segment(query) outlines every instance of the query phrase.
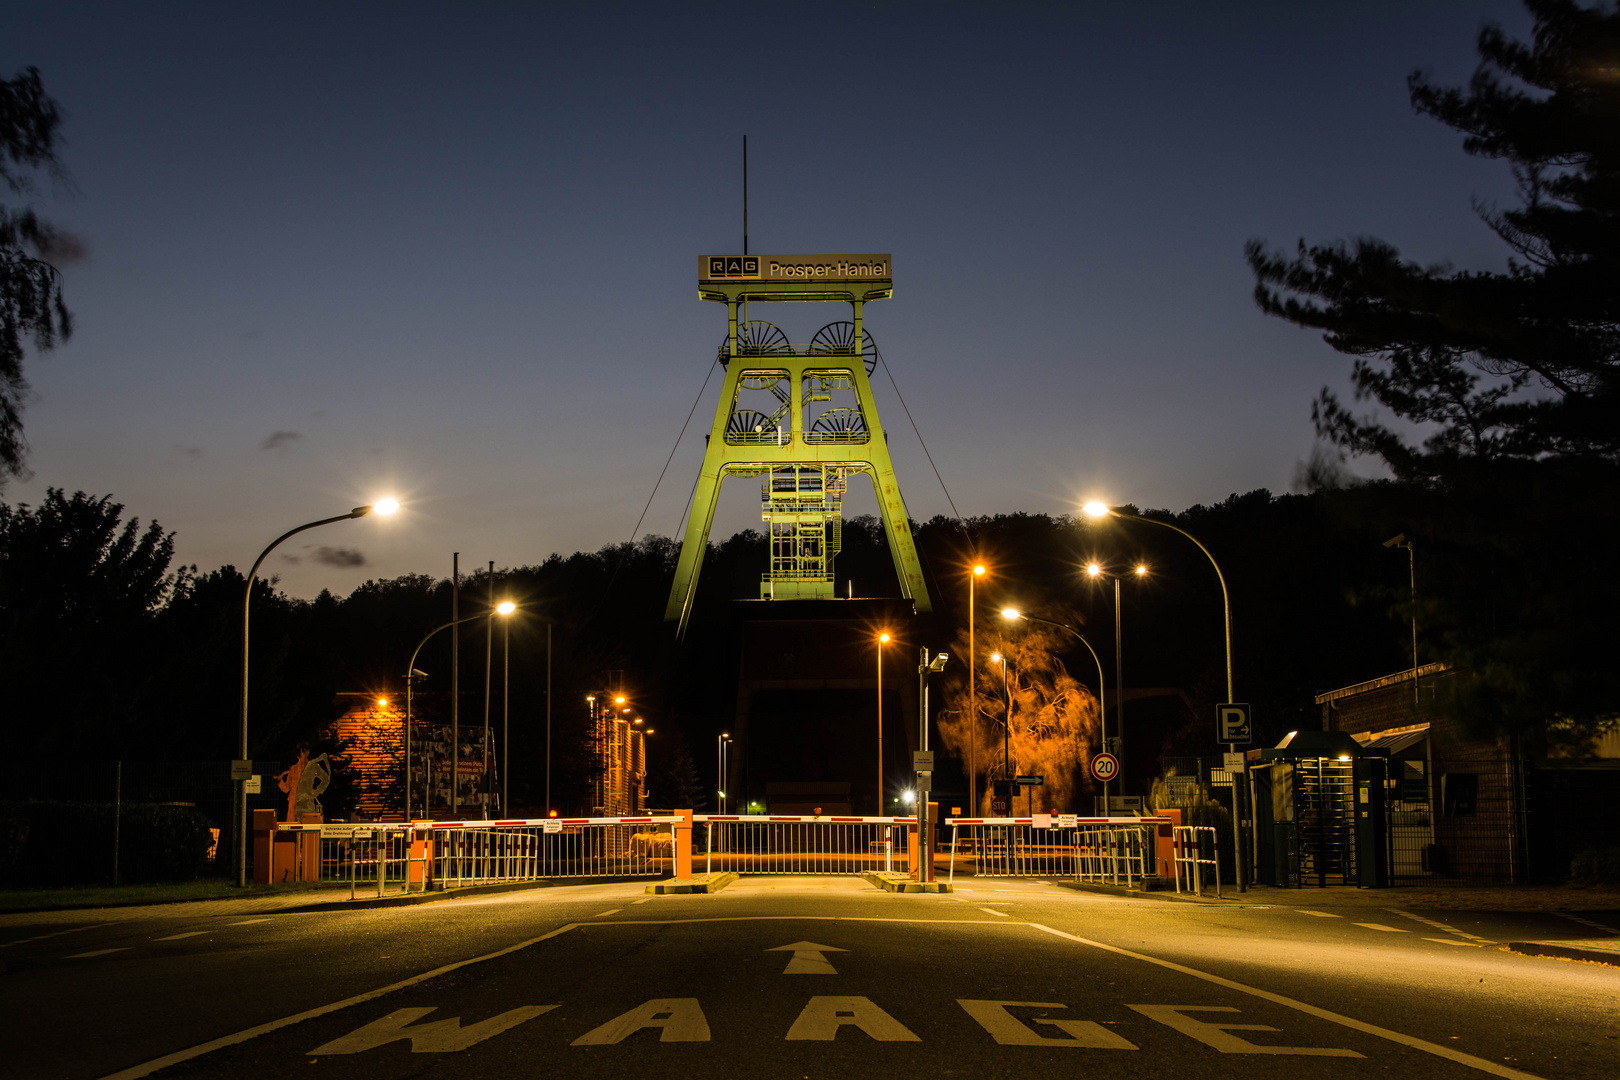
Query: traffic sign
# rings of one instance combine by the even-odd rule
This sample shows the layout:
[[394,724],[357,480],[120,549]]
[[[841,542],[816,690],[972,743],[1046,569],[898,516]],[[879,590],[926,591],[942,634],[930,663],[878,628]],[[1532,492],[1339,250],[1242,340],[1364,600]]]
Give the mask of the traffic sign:
[[1227,753],[1223,755],[1223,769],[1228,772],[1239,773],[1245,771],[1245,755],[1240,752],[1237,753]]
[[1248,744],[1253,741],[1252,720],[1249,704],[1225,703],[1217,705],[1218,742],[1233,744]]
[[1027,787],[1042,786],[1044,783],[1044,776],[1038,775],[1020,775],[1015,778],[1017,783],[1022,787]]
[[236,759],[231,761],[230,777],[232,781],[245,781],[253,775],[253,764],[252,760]]
[[915,772],[931,772],[935,766],[935,755],[933,751],[913,751],[913,766]]
[[1119,760],[1113,755],[1106,752],[1093,756],[1090,767],[1093,778],[1099,781],[1106,782],[1115,779],[1119,771]]

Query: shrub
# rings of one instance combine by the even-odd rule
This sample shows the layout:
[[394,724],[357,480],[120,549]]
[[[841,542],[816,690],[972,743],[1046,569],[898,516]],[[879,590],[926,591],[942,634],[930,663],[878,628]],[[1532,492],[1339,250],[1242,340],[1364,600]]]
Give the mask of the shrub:
[[[0,805],[0,885],[36,887],[109,883],[113,872],[113,804],[30,801]],[[121,881],[132,883],[193,879],[207,867],[212,838],[208,818],[189,807],[124,803],[120,810],[119,863]],[[15,852],[8,850],[8,837],[15,841]]]
[[1579,853],[1572,859],[1570,875],[1573,881],[1584,883],[1597,883],[1620,884],[1620,847],[1589,849]]

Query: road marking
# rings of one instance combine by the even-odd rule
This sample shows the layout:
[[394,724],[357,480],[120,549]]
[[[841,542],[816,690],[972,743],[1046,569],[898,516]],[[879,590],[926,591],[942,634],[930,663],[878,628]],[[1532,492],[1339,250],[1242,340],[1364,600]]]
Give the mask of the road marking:
[[838,974],[831,964],[822,954],[831,951],[844,952],[849,951],[838,947],[822,945],[806,941],[801,942],[765,950],[769,952],[780,951],[792,951],[793,955],[783,972],[787,975],[796,974]]
[[113,925],[111,924],[94,924],[85,926],[43,934],[32,937],[0,943],[0,948],[5,948],[15,945],[30,943],[58,936],[85,931],[94,928],[98,925]]
[[1042,924],[1020,922],[1009,925],[1031,927],[1062,938],[1148,963],[1277,1004],[1409,1047],[1429,1053],[1508,1080],[1543,1080],[1537,1076],[1390,1029],[1371,1024],[1291,998],[1180,964],[1067,933]]
[[989,907],[981,907],[978,909],[993,915],[1005,918],[1010,917],[1010,913],[1004,913]]
[[1129,1005],[1128,1007],[1224,1053],[1364,1058],[1363,1054],[1344,1048],[1296,1047],[1255,1044],[1228,1033],[1234,1030],[1276,1032],[1280,1029],[1264,1025],[1217,1023],[1197,1020],[1184,1014],[1191,1012],[1239,1013],[1238,1008],[1226,1006],[1157,1005]]
[[121,951],[128,951],[128,947],[119,947],[88,951],[77,954],[70,955],[65,959],[76,959],[97,957]]
[[1341,918],[1342,916],[1335,914],[1318,911],[1301,909],[1296,912],[1317,917],[1328,918]]
[[958,999],[958,1004],[1001,1045],[1025,1045],[1136,1050],[1138,1047],[1094,1021],[1037,1019],[1036,1023],[1053,1026],[1068,1033],[1072,1038],[1060,1038],[1043,1036],[1006,1011],[1010,1007],[1056,1009],[1067,1008],[1065,1004],[1053,1003]]
[[234,926],[245,926],[270,921],[269,917],[265,917],[236,922],[227,925]]
[[1475,943],[1483,945],[1493,945],[1497,942],[1458,929],[1449,925],[1409,912],[1399,909],[1386,909],[1395,914],[1400,915],[1436,929],[1461,937]]
[[592,917],[596,918],[600,918],[616,914],[623,910],[620,908],[616,908],[599,913]]
[[518,1007],[463,1029],[458,1016],[412,1027],[412,1022],[434,1011],[438,1007],[415,1007],[399,1009],[348,1034],[309,1051],[310,1056],[319,1056],[358,1053],[401,1040],[410,1040],[412,1053],[461,1051],[559,1006],[558,1005]]
[[1406,933],[1410,931],[1377,923],[1361,922],[1353,924],[1355,925],[1377,931],[1386,932]]
[[1553,914],[1587,927],[1597,929],[1612,935],[1620,935],[1620,931],[1607,925],[1575,915],[1563,912],[1553,912]]
[[637,1031],[650,1027],[661,1029],[660,1042],[710,1042],[710,1029],[697,998],[652,999],[574,1040],[573,1046],[616,1044]]
[[155,939],[155,941],[173,941],[203,935],[208,933],[208,931],[195,931],[191,932],[186,932]]
[[1426,941],[1439,943],[1461,947],[1482,947],[1481,943],[1468,941],[1459,941],[1451,939],[1429,938],[1422,938]]
[[653,898],[649,897],[645,897],[643,898],[632,901],[632,905],[638,905],[647,903]]
[[787,1041],[834,1041],[841,1026],[855,1026],[876,1041],[920,1042],[920,1038],[868,998],[853,996],[814,996],[800,1013],[785,1037]]
[[500,950],[465,960],[454,962],[368,992],[253,1027],[172,1053],[106,1076],[101,1080],[136,1080],[171,1065],[201,1056],[214,1050],[241,1043],[286,1027],[356,1005],[470,965],[506,956],[560,935],[585,924],[569,923],[557,929]]

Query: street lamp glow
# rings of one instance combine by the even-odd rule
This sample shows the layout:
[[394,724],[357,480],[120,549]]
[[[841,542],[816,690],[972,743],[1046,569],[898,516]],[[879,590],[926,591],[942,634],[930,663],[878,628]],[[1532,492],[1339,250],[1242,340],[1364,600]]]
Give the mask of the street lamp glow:
[[515,611],[516,607],[515,603],[509,601],[505,601],[496,606],[496,612],[504,616],[509,616]]
[[1002,662],[1003,658],[999,652],[995,652],[990,655],[989,659],[993,662]]
[[1015,620],[1020,619],[1022,616],[1019,610],[1010,607],[1002,610],[1001,614],[1004,619]]
[[386,516],[394,513],[399,510],[400,506],[397,500],[390,498],[385,498],[373,504],[372,511],[378,514]]
[[879,643],[886,643],[891,640],[890,635],[886,632],[879,634]]
[[1095,578],[1099,577],[1103,572],[1102,567],[1097,562],[1091,562],[1086,565],[1085,569],[1088,576]]
[[625,704],[627,700],[625,696],[621,695],[616,695],[613,702],[617,705],[621,705]]
[[975,576],[983,576],[987,571],[985,566],[981,564],[973,566],[973,572]]
[[1139,577],[1145,577],[1148,573],[1148,567],[1144,564],[1138,564],[1134,569],[1135,574]]
[[1105,504],[1095,501],[1085,503],[1081,510],[1089,517],[1100,519],[1107,516],[1111,513],[1111,508]]
[[377,699],[376,704],[380,707],[385,708],[388,706],[389,702],[386,697],[381,697]]
[[913,790],[907,789],[903,795],[904,800],[908,805],[913,804],[916,800],[916,794]]

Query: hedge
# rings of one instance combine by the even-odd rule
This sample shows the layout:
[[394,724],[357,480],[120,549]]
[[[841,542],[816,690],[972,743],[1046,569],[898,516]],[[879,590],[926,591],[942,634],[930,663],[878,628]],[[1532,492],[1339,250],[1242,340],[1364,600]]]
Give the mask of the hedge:
[[[51,801],[0,802],[0,887],[45,887],[110,883],[113,876],[113,832],[114,808],[113,804]],[[209,864],[209,851],[214,842],[209,819],[191,807],[125,803],[119,815],[119,880],[128,883],[187,880],[200,876]]]

